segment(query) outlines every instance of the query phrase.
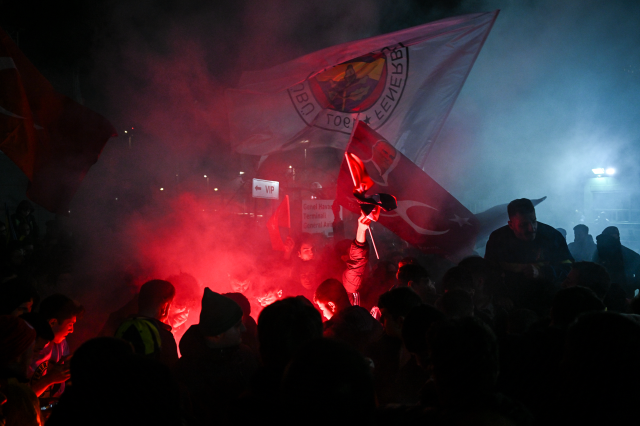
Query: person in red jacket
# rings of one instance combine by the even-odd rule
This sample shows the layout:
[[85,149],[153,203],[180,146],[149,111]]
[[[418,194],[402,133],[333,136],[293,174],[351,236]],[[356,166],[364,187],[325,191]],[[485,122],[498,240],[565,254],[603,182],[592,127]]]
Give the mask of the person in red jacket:
[[355,239],[351,244],[349,251],[349,259],[345,270],[342,276],[342,283],[349,297],[351,304],[355,306],[360,306],[360,290],[363,280],[363,275],[368,263],[369,253],[369,244],[366,239],[366,232],[370,225],[371,221],[362,212],[358,222]]

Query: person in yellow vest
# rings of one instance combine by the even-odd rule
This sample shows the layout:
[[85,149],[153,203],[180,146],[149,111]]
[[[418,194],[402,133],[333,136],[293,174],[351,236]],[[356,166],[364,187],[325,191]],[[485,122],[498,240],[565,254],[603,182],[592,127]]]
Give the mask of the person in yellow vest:
[[131,343],[136,353],[156,359],[169,367],[173,367],[178,359],[177,345],[170,325],[166,324],[171,304],[175,296],[175,287],[170,282],[162,280],[151,280],[141,286],[138,298],[138,313],[126,319],[116,331],[115,336]]

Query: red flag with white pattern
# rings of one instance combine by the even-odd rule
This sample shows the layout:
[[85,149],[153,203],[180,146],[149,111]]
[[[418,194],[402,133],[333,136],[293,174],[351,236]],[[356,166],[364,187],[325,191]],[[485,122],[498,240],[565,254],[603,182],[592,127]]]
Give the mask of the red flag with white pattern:
[[[479,222],[473,214],[441,186],[365,123],[359,120],[345,152],[358,156],[374,184],[369,192],[389,193],[394,195],[397,200],[397,209],[388,212],[382,211],[378,221],[406,241],[426,252],[458,258],[472,251],[479,228]],[[337,193],[337,201],[350,211],[360,213],[360,205],[353,196],[353,181],[346,160],[342,164],[338,178]]]

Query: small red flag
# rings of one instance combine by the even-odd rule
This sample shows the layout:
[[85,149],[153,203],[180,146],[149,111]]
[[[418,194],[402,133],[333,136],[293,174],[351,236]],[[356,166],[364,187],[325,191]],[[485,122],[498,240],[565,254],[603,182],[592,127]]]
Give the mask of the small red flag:
[[30,181],[26,196],[51,212],[66,214],[70,203],[81,182],[89,169],[97,160],[107,140],[117,134],[112,125],[103,117],[55,91],[51,85],[24,55],[6,33],[0,28],[0,116],[0,149],[23,171]]
[[276,251],[285,251],[285,247],[281,237],[279,229],[280,227],[291,228],[289,198],[286,194],[283,200],[278,207],[271,218],[267,222],[267,227],[272,245],[272,248]]
[[337,202],[353,212],[360,213],[361,205],[353,195],[353,185],[348,158],[358,157],[368,177],[374,182],[369,191],[375,192],[393,194],[397,202],[397,209],[390,211],[381,211],[378,221],[406,241],[426,252],[456,257],[467,254],[473,249],[479,225],[475,216],[442,187],[364,122],[358,121],[346,150],[348,154],[343,162],[338,178],[337,193]]
[[349,152],[345,152],[345,157],[354,185],[354,192],[358,192],[361,193],[366,191],[374,185],[373,181],[367,173],[366,169],[361,159],[355,155]]

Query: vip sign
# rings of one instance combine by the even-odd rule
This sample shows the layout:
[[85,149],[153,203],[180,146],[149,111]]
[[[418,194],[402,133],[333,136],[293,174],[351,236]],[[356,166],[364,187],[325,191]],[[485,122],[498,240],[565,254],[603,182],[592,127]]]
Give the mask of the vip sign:
[[258,179],[254,178],[252,184],[252,194],[253,198],[279,199],[279,181],[270,181]]
[[333,232],[333,227],[334,215],[332,207],[334,200],[302,200],[302,231],[310,233],[323,233],[328,234]]

